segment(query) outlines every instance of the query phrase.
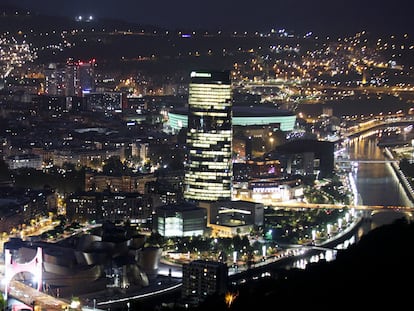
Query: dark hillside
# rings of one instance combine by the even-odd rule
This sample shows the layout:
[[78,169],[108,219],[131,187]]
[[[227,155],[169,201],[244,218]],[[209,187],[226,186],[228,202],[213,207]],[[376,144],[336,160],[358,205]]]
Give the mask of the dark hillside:
[[320,310],[330,310],[351,308],[356,309],[363,307],[369,311],[375,308],[388,306],[395,310],[400,310],[409,303],[412,293],[410,284],[414,276],[413,264],[414,260],[413,248],[414,244],[414,224],[402,220],[375,229],[361,239],[359,243],[338,254],[337,260],[327,263],[312,264],[305,270],[293,270],[281,272],[278,279],[261,280],[254,283],[250,283],[238,289],[238,296],[231,307],[227,308],[223,302],[223,297],[211,297],[197,310],[217,310],[221,305],[222,310],[269,310],[281,308],[290,308],[296,311],[303,307],[310,311],[314,307]]

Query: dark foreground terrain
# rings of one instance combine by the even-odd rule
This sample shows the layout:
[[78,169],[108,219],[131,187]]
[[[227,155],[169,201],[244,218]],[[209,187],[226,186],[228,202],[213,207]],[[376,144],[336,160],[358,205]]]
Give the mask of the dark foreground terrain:
[[[277,278],[262,279],[255,282],[251,282],[230,290],[238,294],[233,303],[229,306],[224,303],[224,296],[218,295],[208,297],[203,304],[191,310],[287,310],[344,310],[348,309],[361,310],[387,309],[392,310],[405,310],[412,302],[412,282],[414,278],[414,256],[413,252],[414,244],[414,224],[401,219],[394,223],[376,228],[361,238],[360,242],[339,253],[335,261],[307,265],[307,270],[292,269],[288,271],[280,271]],[[186,310],[182,307],[174,307],[174,310]],[[159,306],[155,309],[166,310],[168,308]]]

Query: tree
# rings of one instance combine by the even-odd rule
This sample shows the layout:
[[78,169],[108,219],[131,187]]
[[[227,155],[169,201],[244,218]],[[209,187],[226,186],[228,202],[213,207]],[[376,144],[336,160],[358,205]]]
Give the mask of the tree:
[[108,175],[117,175],[121,174],[124,170],[124,167],[122,163],[118,157],[109,157],[111,158],[107,159],[103,167],[103,172]]
[[4,296],[2,292],[0,294],[0,310],[6,310],[7,305],[6,303],[6,299],[5,301]]
[[150,236],[147,238],[146,242],[146,246],[153,246],[162,247],[164,243],[164,239],[162,235],[157,232],[152,232]]
[[10,177],[10,173],[9,168],[7,164],[4,160],[0,159],[0,180],[9,180],[11,176]]

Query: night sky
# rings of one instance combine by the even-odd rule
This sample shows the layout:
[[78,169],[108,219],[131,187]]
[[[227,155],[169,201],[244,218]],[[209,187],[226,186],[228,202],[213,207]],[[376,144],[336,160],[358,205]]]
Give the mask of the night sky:
[[247,31],[277,29],[284,28],[297,31],[316,31],[320,32],[339,31],[346,33],[354,31],[365,30],[391,33],[395,31],[411,33],[414,28],[414,18],[412,18],[414,4],[412,0],[293,0],[255,0],[251,1],[243,0],[233,1],[227,0],[207,0],[203,1],[191,0],[58,0],[0,0],[2,2],[29,9],[34,12],[51,15],[64,15],[68,16],[85,15],[92,15],[99,18],[111,18],[127,20],[146,25],[155,25],[168,28],[215,29]]

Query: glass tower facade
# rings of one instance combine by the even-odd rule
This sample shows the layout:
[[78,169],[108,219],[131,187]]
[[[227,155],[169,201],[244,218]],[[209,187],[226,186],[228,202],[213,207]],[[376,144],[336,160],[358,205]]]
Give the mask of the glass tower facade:
[[187,144],[187,157],[185,165],[185,182],[184,199],[191,201],[208,201],[231,200],[232,182],[232,95],[229,71],[193,71],[190,76],[191,80],[189,86]]

